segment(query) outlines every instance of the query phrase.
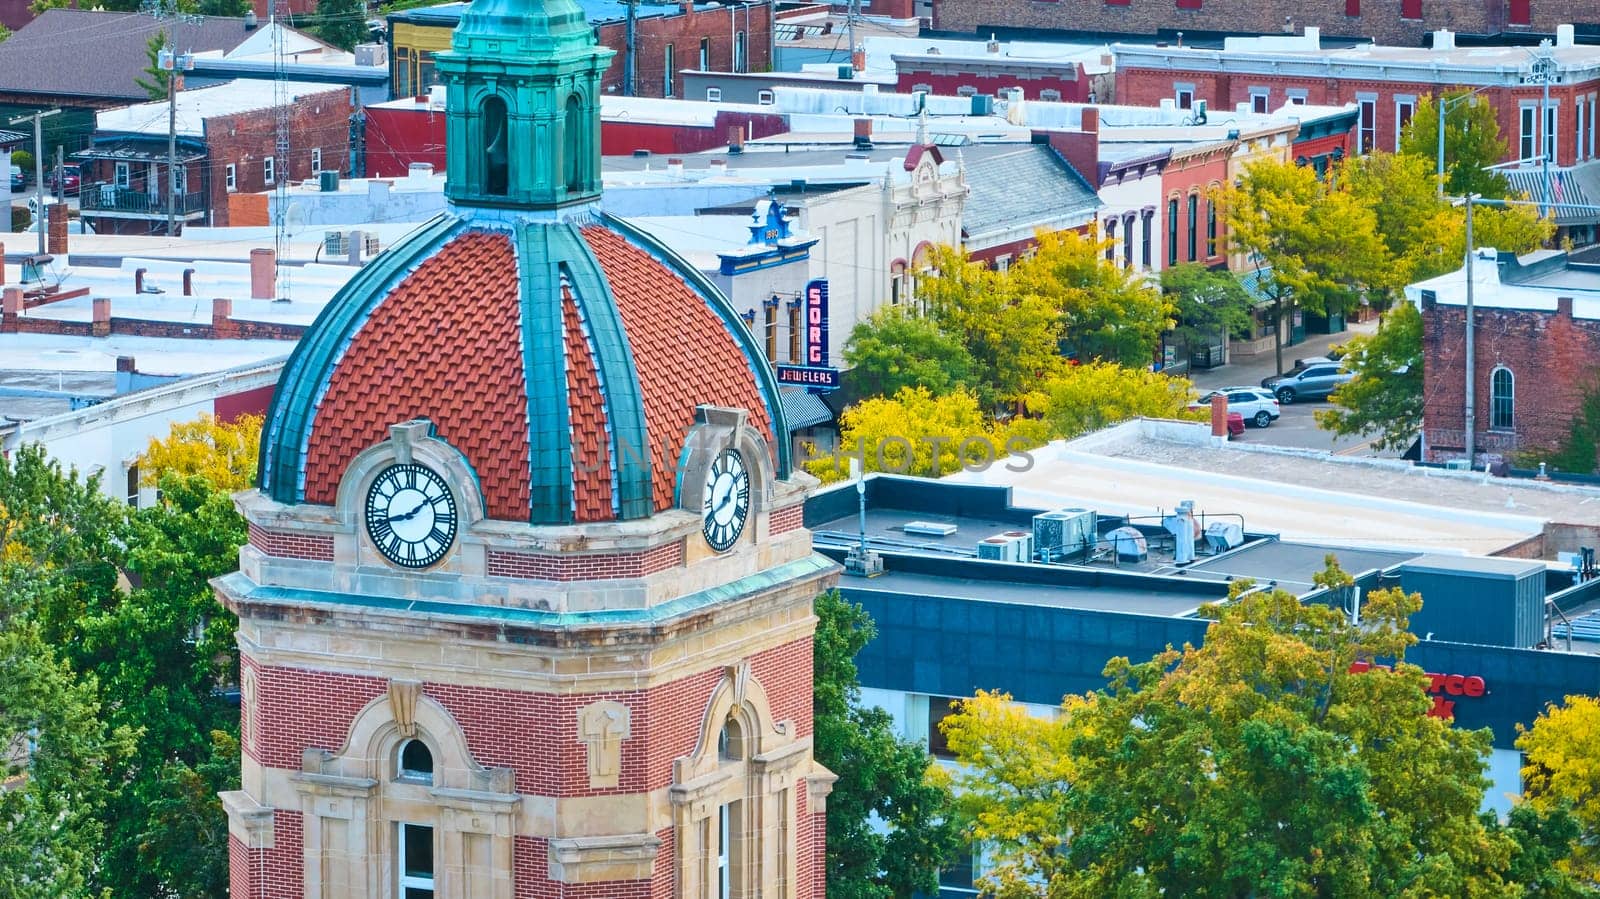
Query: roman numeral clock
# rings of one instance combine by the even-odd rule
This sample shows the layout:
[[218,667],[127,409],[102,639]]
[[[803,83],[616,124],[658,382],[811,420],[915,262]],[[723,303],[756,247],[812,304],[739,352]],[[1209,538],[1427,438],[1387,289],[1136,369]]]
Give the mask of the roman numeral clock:
[[736,543],[742,533],[750,511],[750,474],[739,451],[735,449],[727,449],[718,454],[707,469],[703,510],[703,534],[707,543],[718,552],[726,551]]
[[391,563],[407,569],[428,568],[443,558],[455,541],[457,530],[456,500],[444,477],[426,466],[412,462],[390,465],[379,472],[368,487],[364,515],[366,531],[376,549]]

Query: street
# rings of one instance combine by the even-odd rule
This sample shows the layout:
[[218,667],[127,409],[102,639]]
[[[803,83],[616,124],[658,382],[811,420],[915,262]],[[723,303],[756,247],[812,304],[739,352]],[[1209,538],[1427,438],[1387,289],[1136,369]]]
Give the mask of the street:
[[[1319,428],[1314,418],[1315,410],[1328,408],[1327,401],[1302,401],[1282,407],[1282,416],[1266,429],[1247,427],[1244,433],[1233,440],[1240,442],[1320,450],[1349,455],[1378,455],[1365,448],[1367,438],[1337,437]],[[1199,391],[1232,386],[1259,386],[1261,380],[1275,373],[1275,356],[1270,352],[1213,369],[1194,372],[1190,378]],[[1301,343],[1283,348],[1284,369],[1292,368],[1295,359],[1325,354],[1332,345],[1344,342],[1359,334],[1369,334],[1376,330],[1377,321],[1352,325],[1344,332],[1334,335],[1313,335]]]

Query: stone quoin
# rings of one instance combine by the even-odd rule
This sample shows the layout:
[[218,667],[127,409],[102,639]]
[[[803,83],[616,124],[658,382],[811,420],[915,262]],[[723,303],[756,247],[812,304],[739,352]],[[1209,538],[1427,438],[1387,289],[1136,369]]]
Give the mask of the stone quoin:
[[449,94],[447,211],[371,261],[330,304],[287,363],[265,426],[258,488],[237,497],[251,534],[237,572],[214,582],[219,598],[240,617],[242,789],[227,793],[231,890],[238,896],[499,899],[526,897],[822,897],[825,801],[835,776],[812,759],[812,599],[837,580],[837,565],[814,553],[799,510],[815,481],[794,466],[776,378],[731,306],[705,278],[649,237],[600,212],[598,92],[609,60],[573,0],[474,0],[437,68]]

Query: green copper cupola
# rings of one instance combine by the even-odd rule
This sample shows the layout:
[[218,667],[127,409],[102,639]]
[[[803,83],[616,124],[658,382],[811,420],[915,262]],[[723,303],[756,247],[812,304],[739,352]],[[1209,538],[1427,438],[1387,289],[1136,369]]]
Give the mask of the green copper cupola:
[[474,0],[460,19],[450,51],[436,56],[437,71],[447,86],[447,198],[455,205],[539,210],[595,201],[600,196],[600,84],[614,51],[597,45],[582,9],[572,0]]

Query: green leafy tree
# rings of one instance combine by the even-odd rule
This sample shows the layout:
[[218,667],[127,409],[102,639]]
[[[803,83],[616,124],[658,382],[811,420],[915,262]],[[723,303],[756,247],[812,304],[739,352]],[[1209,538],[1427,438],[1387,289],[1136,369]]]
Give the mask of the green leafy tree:
[[227,840],[227,820],[217,797],[219,792],[239,789],[239,743],[229,732],[213,730],[210,753],[194,766],[180,760],[169,761],[160,773],[139,840],[140,855],[152,868],[153,879],[164,887],[162,895],[185,899],[204,899],[224,895],[228,888]]
[[1373,446],[1381,450],[1398,450],[1409,446],[1419,432],[1423,418],[1423,381],[1422,318],[1414,305],[1404,302],[1386,312],[1375,334],[1355,337],[1343,345],[1344,363],[1357,377],[1338,387],[1330,398],[1331,406],[1314,413],[1319,426],[1339,436],[1374,436]]
[[986,404],[993,400],[1012,401],[1026,392],[1038,379],[1062,366],[1060,309],[1047,297],[1034,292],[1018,296],[1005,275],[969,259],[962,251],[940,246],[932,253],[932,265],[939,274],[918,280],[918,292],[931,318],[943,333],[961,342],[973,360],[980,387],[978,392]]
[[[1029,717],[1002,695],[981,694],[944,721],[945,732],[965,771],[956,781],[961,801],[997,865],[988,885],[995,897],[1140,896],[1521,896],[1525,886],[1511,879],[1519,836],[1479,817],[1489,736],[1430,716],[1422,670],[1403,661],[1415,639],[1405,625],[1421,598],[1392,589],[1371,591],[1363,598],[1361,622],[1353,625],[1339,604],[1304,603],[1284,590],[1250,592],[1236,584],[1230,603],[1204,611],[1213,620],[1202,646],[1167,650],[1138,665],[1119,658],[1107,664],[1105,690],[1066,698],[1057,719]],[[1339,592],[1354,583],[1331,560],[1316,582]],[[1392,669],[1351,670],[1355,662],[1397,659]]]
[[1015,428],[994,425],[983,413],[974,394],[962,388],[938,397],[923,387],[906,387],[892,396],[866,399],[845,410],[841,417],[840,452],[806,462],[805,469],[827,483],[849,476],[850,457],[861,458],[864,471],[884,471],[936,477],[968,467],[989,466],[1006,453],[1040,446],[1042,428],[1031,422],[1019,422]]
[[9,616],[0,629],[0,736],[0,850],[0,868],[6,875],[0,894],[19,899],[56,899],[91,896],[90,879],[97,865],[109,765],[129,749],[133,733],[105,725],[94,679],[79,677],[42,638],[41,629],[23,613]]
[[1054,232],[1040,231],[1034,253],[1013,265],[1003,278],[1020,303],[1037,296],[1059,316],[1056,329],[1061,335],[1061,347],[1081,362],[1101,361],[1136,367],[1149,366],[1162,335],[1172,328],[1174,308],[1166,297],[1141,276],[1105,258],[1106,244],[1070,231]]
[[844,349],[844,358],[850,368],[853,387],[859,397],[892,396],[907,387],[923,387],[938,396],[960,387],[977,388],[974,360],[961,342],[943,331],[934,319],[903,308],[890,307],[881,310],[855,326]]
[[1517,739],[1516,745],[1524,757],[1523,775],[1525,802],[1534,809],[1545,813],[1569,808],[1580,832],[1576,849],[1569,859],[1561,860],[1561,867],[1587,881],[1600,880],[1600,771],[1595,764],[1594,748],[1600,737],[1600,700],[1590,696],[1568,695],[1560,705],[1551,704]]
[[[1389,254],[1378,232],[1373,210],[1355,198],[1337,178],[1321,180],[1311,168],[1268,159],[1250,164],[1237,186],[1230,186],[1219,193],[1234,246],[1246,254],[1247,264],[1260,273],[1263,291],[1272,303],[1275,323],[1281,323],[1294,307],[1322,315],[1352,309],[1368,288],[1387,288],[1393,277]],[[1283,371],[1282,329],[1280,324],[1274,327],[1276,370]]]
[[227,18],[244,17],[254,7],[248,0],[199,0],[194,6],[193,13],[210,18],[222,17]]
[[1160,287],[1175,307],[1176,331],[1187,345],[1197,345],[1249,331],[1253,300],[1233,272],[1212,270],[1200,263],[1184,263],[1161,271]]
[[147,43],[146,53],[148,64],[143,71],[145,77],[135,79],[136,85],[145,91],[152,102],[166,100],[168,96],[168,87],[172,73],[162,68],[160,64],[160,57],[163,50],[167,45],[167,37],[165,31],[152,34]]
[[1574,473],[1594,473],[1600,466],[1600,382],[1592,383],[1585,391],[1573,417],[1568,435],[1554,451],[1543,458],[1550,467],[1558,471]]
[[[1497,113],[1493,105],[1476,97],[1452,103],[1469,92],[1464,89],[1445,93],[1447,108],[1445,124],[1445,193],[1453,197],[1476,193],[1488,198],[1500,199],[1509,196],[1509,185],[1504,175],[1488,167],[1503,161],[1510,152],[1500,135]],[[1400,153],[1421,159],[1432,187],[1438,168],[1438,109],[1434,96],[1422,96],[1410,121],[1400,134]]]
[[909,899],[913,893],[936,895],[938,870],[949,865],[962,842],[946,782],[922,745],[898,737],[890,716],[878,707],[862,707],[854,657],[875,637],[875,626],[862,608],[833,590],[818,597],[814,606],[818,620],[814,643],[814,753],[817,761],[838,775],[827,803],[826,890],[830,899]]
[[296,24],[308,28],[311,33],[327,43],[344,50],[352,50],[357,44],[370,40],[370,31],[367,23],[368,13],[366,0],[318,0],[316,11],[313,15],[299,17]]

